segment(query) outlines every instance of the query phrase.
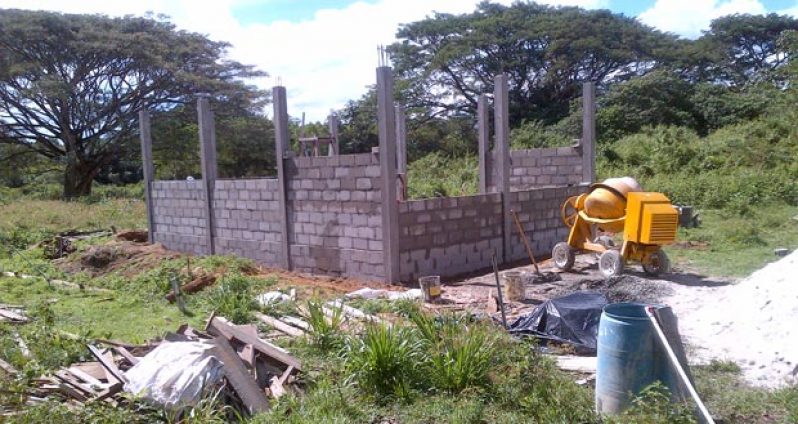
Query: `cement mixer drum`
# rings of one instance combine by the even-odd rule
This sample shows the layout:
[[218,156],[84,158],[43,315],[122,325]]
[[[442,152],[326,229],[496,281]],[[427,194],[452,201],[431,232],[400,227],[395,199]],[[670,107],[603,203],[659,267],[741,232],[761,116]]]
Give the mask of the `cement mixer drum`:
[[584,203],[584,212],[590,217],[602,219],[616,219],[621,218],[625,215],[626,207],[626,198],[629,192],[639,192],[643,190],[637,181],[630,177],[623,177],[621,178],[610,178],[594,186],[593,190],[586,196]]

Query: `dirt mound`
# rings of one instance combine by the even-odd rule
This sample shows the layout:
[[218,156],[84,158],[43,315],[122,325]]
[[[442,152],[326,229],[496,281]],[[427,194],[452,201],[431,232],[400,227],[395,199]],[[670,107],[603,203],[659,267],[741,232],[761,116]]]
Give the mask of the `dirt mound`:
[[84,272],[94,277],[105,275],[111,273],[118,273],[124,276],[130,277],[157,266],[164,260],[179,258],[181,254],[166,250],[160,243],[151,244],[143,244],[127,241],[111,241],[104,244],[92,246],[80,253],[54,261],[57,266],[68,273],[75,273]]

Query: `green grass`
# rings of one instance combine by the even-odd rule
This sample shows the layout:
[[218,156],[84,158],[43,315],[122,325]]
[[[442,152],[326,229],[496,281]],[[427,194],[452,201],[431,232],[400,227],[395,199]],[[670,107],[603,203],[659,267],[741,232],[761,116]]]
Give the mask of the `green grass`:
[[[682,244],[665,248],[673,262],[683,268],[713,276],[730,277],[744,277],[768,263],[779,259],[774,254],[774,248],[798,249],[798,207],[783,205],[766,205],[757,208],[742,216],[728,211],[714,210],[701,211],[702,224],[699,228],[679,229],[678,241]],[[695,242],[694,246],[684,247],[684,242]]]

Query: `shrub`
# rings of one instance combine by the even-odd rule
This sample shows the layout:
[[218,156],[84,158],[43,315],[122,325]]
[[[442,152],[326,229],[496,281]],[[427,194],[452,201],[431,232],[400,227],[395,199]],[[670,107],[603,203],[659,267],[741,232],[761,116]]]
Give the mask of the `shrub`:
[[482,386],[488,383],[487,376],[495,350],[495,339],[490,336],[487,328],[479,323],[467,325],[462,317],[455,315],[442,316],[436,319],[422,313],[418,312],[410,315],[426,345],[426,358],[425,365],[430,382],[434,388],[453,393],[460,392],[469,387]]
[[305,305],[303,316],[310,326],[309,333],[312,345],[324,353],[341,347],[343,342],[342,328],[344,321],[341,307],[326,308],[333,312],[329,317],[324,312],[325,306],[321,300],[309,300]]
[[251,279],[239,274],[230,274],[223,277],[221,281],[209,294],[207,300],[212,309],[215,309],[217,314],[226,318],[236,324],[243,324],[251,321],[251,312],[256,309]]
[[361,338],[350,339],[345,352],[347,367],[350,374],[350,379],[357,382],[363,392],[370,393],[373,389],[378,401],[385,401],[393,398],[408,399],[418,377],[416,371],[423,359],[422,346],[417,335],[408,329],[400,327],[392,327],[382,324],[369,324]]

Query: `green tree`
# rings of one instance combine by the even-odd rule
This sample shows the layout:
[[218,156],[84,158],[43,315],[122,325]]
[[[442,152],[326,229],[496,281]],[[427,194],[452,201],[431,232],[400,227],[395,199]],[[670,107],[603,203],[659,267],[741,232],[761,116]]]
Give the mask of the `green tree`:
[[695,44],[711,60],[704,64],[711,82],[718,82],[738,86],[766,81],[779,81],[776,71],[787,63],[790,57],[789,51],[779,41],[784,31],[798,30],[798,20],[789,16],[771,13],[766,15],[735,14],[718,18],[712,21],[709,30]]
[[493,90],[493,78],[503,71],[510,75],[511,126],[529,118],[551,124],[567,115],[570,101],[580,96],[582,82],[593,81],[604,83],[624,80],[644,73],[670,59],[679,46],[676,37],[656,31],[631,18],[605,10],[586,10],[574,7],[557,8],[526,2],[518,2],[509,7],[483,1],[473,13],[460,15],[442,14],[402,26],[397,35],[400,40],[389,48],[399,76],[410,82],[407,95],[412,105],[446,113],[475,113],[478,95]]
[[16,144],[63,166],[63,193],[66,198],[89,194],[93,180],[104,167],[136,150],[137,112],[143,108],[164,111],[193,100],[193,95],[201,92],[212,93],[215,98],[225,100],[263,97],[261,93],[243,84],[242,78],[264,75],[250,67],[224,58],[228,43],[210,41],[203,35],[177,30],[170,22],[160,19],[131,17],[111,18],[100,15],[72,15],[47,12],[0,9],[0,131],[7,136],[3,141]]

